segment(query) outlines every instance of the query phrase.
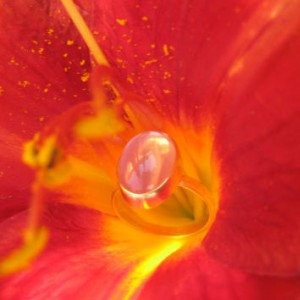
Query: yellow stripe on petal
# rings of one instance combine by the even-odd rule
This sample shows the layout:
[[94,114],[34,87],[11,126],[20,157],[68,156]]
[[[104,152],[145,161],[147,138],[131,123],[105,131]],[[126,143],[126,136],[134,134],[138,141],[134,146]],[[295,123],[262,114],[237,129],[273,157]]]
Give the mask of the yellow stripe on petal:
[[[115,294],[113,298],[114,300],[121,299],[127,300],[131,299],[134,295],[142,286],[150,276],[163,261],[172,254],[181,248],[184,244],[183,240],[173,240],[168,242],[164,245],[160,245],[156,252],[155,252],[140,263],[135,268],[126,279],[119,288],[119,291]],[[121,294],[123,296],[120,298]]]
[[104,239],[110,241],[110,246],[106,247],[105,249],[110,255],[112,261],[120,268],[129,268],[129,271],[115,289],[109,299],[115,300],[124,299],[133,299],[142,287],[143,285],[161,264],[166,259],[177,251],[188,245],[196,239],[188,237],[173,238],[164,237],[142,231],[128,225],[113,218],[105,218],[104,221],[102,233]]
[[28,267],[29,267],[32,262],[41,252],[44,248],[48,240],[49,233],[46,228],[42,227],[35,233],[29,232],[25,232],[24,237],[24,243],[22,247],[13,251],[12,253],[1,261],[0,262],[0,276],[8,275],[12,274]]

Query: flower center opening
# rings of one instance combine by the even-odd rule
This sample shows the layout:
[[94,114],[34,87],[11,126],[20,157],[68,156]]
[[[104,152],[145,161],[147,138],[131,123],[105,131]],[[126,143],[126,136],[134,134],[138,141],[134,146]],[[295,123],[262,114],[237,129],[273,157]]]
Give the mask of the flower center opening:
[[214,213],[212,196],[205,186],[195,179],[188,177],[180,167],[180,159],[175,142],[166,133],[154,131],[150,131],[140,133],[129,141],[125,147],[120,158],[117,171],[120,188],[113,193],[112,200],[115,211],[120,218],[129,224],[154,233],[169,236],[180,236],[193,234],[207,229],[209,219],[211,219]]

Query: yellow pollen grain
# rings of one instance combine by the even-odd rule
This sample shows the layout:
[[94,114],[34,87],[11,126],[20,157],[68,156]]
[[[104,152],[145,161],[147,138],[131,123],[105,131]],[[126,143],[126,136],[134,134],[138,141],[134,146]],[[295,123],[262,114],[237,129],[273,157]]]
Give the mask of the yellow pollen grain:
[[74,44],[74,41],[72,40],[67,40],[66,43],[66,45],[70,46]]
[[54,29],[50,28],[49,30],[48,28],[48,34],[51,35],[54,33]]
[[125,26],[128,21],[127,19],[118,19],[118,17],[115,21],[120,25],[123,26]]
[[80,61],[80,66],[83,66],[84,65],[86,61],[83,59]]
[[145,65],[150,65],[157,62],[159,60],[155,59],[151,59],[153,60],[149,60],[145,61]]
[[90,76],[91,75],[87,72],[85,73],[81,76],[82,83],[83,82],[87,82],[89,80]]
[[149,18],[147,16],[143,16],[142,19],[142,20],[146,22],[147,21],[149,21]]
[[26,80],[22,81],[18,81],[18,85],[24,87],[24,88],[30,85],[30,82]]
[[39,119],[40,122],[42,122],[46,119],[45,118],[44,116],[40,116]]
[[39,54],[43,54],[44,50],[44,48],[39,48],[38,52]]
[[169,48],[168,45],[164,44],[163,47],[163,51],[165,55],[165,56],[169,56],[170,54]]
[[163,78],[166,79],[170,78],[171,77],[171,73],[167,71],[165,71],[163,75]]
[[128,76],[127,79],[128,82],[132,84],[134,83],[134,82],[133,78]]
[[172,92],[168,89],[163,89],[163,93],[166,94],[170,94]]
[[9,62],[10,66],[11,65],[19,66],[19,63],[14,59],[16,58],[12,57]]
[[68,53],[64,53],[63,56],[64,58],[68,57]]
[[155,49],[156,47],[156,45],[155,44],[151,44],[150,47],[151,49]]
[[48,93],[49,89],[47,88],[46,87],[43,91],[45,92],[43,93]]
[[43,40],[46,42],[44,43],[48,43],[46,44],[50,45],[52,44],[52,41],[48,39]]

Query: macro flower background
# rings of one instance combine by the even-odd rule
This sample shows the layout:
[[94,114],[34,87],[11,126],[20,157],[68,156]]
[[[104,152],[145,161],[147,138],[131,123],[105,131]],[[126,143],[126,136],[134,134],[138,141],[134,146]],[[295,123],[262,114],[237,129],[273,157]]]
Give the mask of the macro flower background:
[[[218,207],[213,223],[204,237],[198,235],[179,238],[161,236],[128,226],[116,217],[110,206],[111,195],[116,187],[116,160],[120,150],[100,141],[88,142],[80,138],[65,150],[82,161],[75,176],[58,186],[45,188],[45,205],[40,223],[49,230],[49,240],[42,251],[25,268],[1,278],[0,299],[7,299],[205,299],[300,299],[299,269],[300,265],[300,184],[300,122],[299,81],[300,59],[300,1],[294,1],[103,1],[80,1],[75,2],[108,60],[111,69],[132,109],[127,116],[135,131],[139,132],[135,123],[151,130],[151,119],[166,125],[182,153],[183,169],[190,176],[204,183],[214,196]],[[107,70],[98,68],[85,43],[59,1],[18,0],[10,3],[0,1],[0,45],[1,49],[0,82],[1,117],[0,121],[1,231],[0,254],[3,259],[12,251],[22,246],[22,235],[30,215],[31,186],[36,174],[22,162],[23,144],[58,118],[58,128],[67,123],[67,112],[91,100],[97,93],[97,74]],[[85,171],[87,163],[107,172],[111,182]],[[181,209],[170,207],[182,217]],[[143,123],[146,114],[150,120]]]

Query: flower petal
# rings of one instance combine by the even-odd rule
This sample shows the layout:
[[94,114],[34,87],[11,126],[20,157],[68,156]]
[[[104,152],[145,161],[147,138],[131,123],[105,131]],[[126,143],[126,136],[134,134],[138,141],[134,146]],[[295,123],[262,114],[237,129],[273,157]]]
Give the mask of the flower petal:
[[[97,295],[102,299],[107,299],[105,296],[110,294],[113,289],[114,284],[121,279],[126,269],[121,267],[115,268],[113,264],[113,260],[109,260],[109,254],[104,251],[100,246],[99,237],[99,230],[101,226],[100,214],[95,211],[83,209],[69,205],[62,205],[58,204],[50,207],[44,219],[44,223],[51,229],[51,236],[48,247],[42,255],[32,265],[29,269],[12,276],[3,281],[0,294],[2,299],[25,299],[32,298],[41,299],[52,298],[67,299],[75,296],[79,299],[82,299],[79,295],[92,299]],[[6,235],[6,239],[1,241],[1,257],[10,248],[18,244],[17,238],[25,223],[27,218],[27,214],[22,214],[2,224],[1,228],[9,228]]]
[[[79,299],[124,299],[129,298],[137,292],[144,282],[162,261],[181,246],[181,241],[175,241],[146,234],[130,228],[113,217],[105,217],[96,211],[65,204],[55,204],[50,206],[44,218],[44,223],[50,230],[50,240],[46,249],[37,260],[32,263],[28,269],[11,276],[3,281],[0,287],[0,299],[26,299],[30,298],[41,299],[55,298],[60,299],[68,299],[72,297]],[[27,214],[19,214],[19,215],[1,224],[1,230],[6,229],[7,234],[0,244],[0,257],[4,256],[9,250],[18,245],[20,233],[26,221]],[[145,248],[145,242],[150,246]]]
[[139,299],[148,300],[152,299],[155,294],[155,299],[174,300],[186,299],[195,300],[201,299],[212,300],[216,299],[225,300],[234,300],[238,299],[253,300],[267,300],[272,299],[276,300],[287,299],[292,300],[298,298],[300,291],[300,278],[283,279],[277,278],[250,275],[242,272],[236,269],[224,267],[216,261],[209,257],[203,249],[195,251],[185,258],[179,260],[176,254],[166,260],[154,274],[144,287],[140,295]]
[[245,49],[236,60],[238,68],[228,76],[227,81],[220,92],[220,100],[215,107],[217,121],[215,142],[216,154],[220,164],[220,206],[216,221],[206,241],[206,247],[210,253],[227,264],[253,272],[265,274],[293,274],[299,272],[300,264],[300,221],[299,217],[300,211],[300,155],[300,124],[299,79],[300,61],[299,55],[300,47],[299,31],[300,27],[299,17],[300,9],[298,0],[277,6],[277,10],[265,11],[266,24],[254,42]]
[[0,210],[0,222],[10,216],[26,208],[30,197],[30,186],[33,176],[32,171],[21,162],[22,148],[23,140],[17,136],[1,128],[0,129],[0,199],[1,203]]
[[158,0],[140,4],[140,1],[131,1],[130,5],[123,1],[98,1],[97,5],[94,29],[99,32],[99,41],[113,67],[118,68],[121,76],[128,81],[129,88],[136,91],[142,97],[156,107],[163,113],[168,111],[168,118],[175,120],[193,121],[199,126],[199,117],[207,114],[205,105],[220,83],[228,66],[234,58],[236,49],[232,47],[244,23],[256,9],[260,1],[201,1],[179,0],[171,2]]
[[1,47],[0,84],[1,111],[0,126],[27,138],[42,128],[47,119],[61,112],[71,105],[86,100],[88,96],[86,83],[90,66],[89,59],[89,54],[76,29],[70,26],[71,22],[58,5],[53,2],[29,0],[25,2],[20,0],[9,3],[5,1],[0,2],[1,13],[0,24],[0,43]]

